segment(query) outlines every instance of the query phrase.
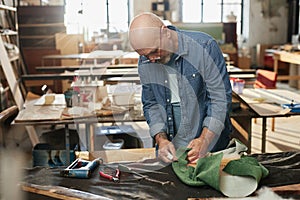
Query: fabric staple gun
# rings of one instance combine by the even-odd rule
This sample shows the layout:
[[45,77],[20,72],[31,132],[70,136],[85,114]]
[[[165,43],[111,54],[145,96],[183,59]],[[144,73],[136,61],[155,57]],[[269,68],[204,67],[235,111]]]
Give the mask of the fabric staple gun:
[[82,160],[84,159],[77,158],[76,160],[65,169],[60,172],[61,175],[65,177],[82,178],[90,178],[93,171],[99,166],[100,162],[102,162],[102,159],[96,159],[92,161]]

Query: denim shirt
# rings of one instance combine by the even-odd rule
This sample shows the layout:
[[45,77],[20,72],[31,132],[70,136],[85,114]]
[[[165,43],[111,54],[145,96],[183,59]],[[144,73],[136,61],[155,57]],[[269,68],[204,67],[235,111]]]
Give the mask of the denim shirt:
[[142,87],[142,99],[144,115],[149,126],[150,130],[150,134],[153,138],[158,132],[166,132],[176,147],[185,146],[193,139],[200,136],[204,126],[216,134],[215,140],[211,143],[210,150],[214,147],[221,135],[227,139],[231,130],[231,125],[229,117],[229,112],[231,105],[232,92],[224,58],[222,53],[216,41],[210,36],[201,32],[186,31],[180,30],[172,26],[167,27],[174,30],[178,33],[178,50],[173,57],[175,60],[175,69],[169,69],[176,71],[177,77],[181,111],[181,120],[180,125],[175,137],[173,115],[171,101],[171,93],[169,86],[168,74],[166,69],[168,66],[163,64],[146,62],[147,58],[142,55],[139,59],[138,69]]

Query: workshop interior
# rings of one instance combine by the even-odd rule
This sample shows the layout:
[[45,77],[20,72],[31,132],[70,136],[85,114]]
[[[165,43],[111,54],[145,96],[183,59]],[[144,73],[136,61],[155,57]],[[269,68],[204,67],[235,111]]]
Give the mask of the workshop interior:
[[[17,0],[1,0],[0,7],[0,199],[29,199],[184,199],[300,199],[300,79],[300,59],[299,0]],[[167,109],[167,105],[157,103],[149,113],[149,102],[164,97],[157,97],[142,73],[143,65],[151,69],[150,55],[163,52],[160,47],[147,54],[138,54],[132,46],[129,35],[130,22],[142,13],[151,13],[160,18],[163,24],[191,34],[201,32],[213,39],[218,50],[222,57],[221,61],[226,80],[230,87],[230,107],[228,111],[230,127],[230,141],[225,149],[208,152],[193,163],[189,161],[190,146],[181,147],[166,155],[170,162],[164,162],[156,137],[163,128],[151,126],[159,109]],[[195,107],[194,114],[199,121],[211,112],[209,107],[207,113],[198,113]],[[187,80],[197,84],[197,74],[193,73]],[[199,106],[217,103],[218,99],[211,99],[211,102],[200,102]],[[216,91],[202,92],[207,94],[206,98],[212,97]],[[205,79],[210,70],[206,69],[200,80]],[[203,90],[212,85],[206,80]],[[222,122],[211,120],[212,126]],[[160,46],[164,32],[160,31]],[[157,135],[150,135],[155,128]],[[142,93],[147,89],[153,93]],[[169,117],[162,114],[166,122]],[[147,40],[146,35],[139,38]]]

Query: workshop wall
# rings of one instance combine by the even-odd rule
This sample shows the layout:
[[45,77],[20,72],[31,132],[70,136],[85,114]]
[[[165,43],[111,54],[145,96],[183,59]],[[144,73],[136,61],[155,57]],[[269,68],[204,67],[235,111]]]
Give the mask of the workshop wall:
[[251,47],[259,43],[268,44],[283,44],[287,42],[287,26],[288,22],[287,18],[288,14],[287,4],[286,1],[270,1],[270,8],[274,11],[266,10],[260,0],[251,0],[251,4],[249,1],[249,13],[245,13],[244,19],[246,20],[244,26],[245,27],[244,32],[244,37],[247,38],[247,45]]

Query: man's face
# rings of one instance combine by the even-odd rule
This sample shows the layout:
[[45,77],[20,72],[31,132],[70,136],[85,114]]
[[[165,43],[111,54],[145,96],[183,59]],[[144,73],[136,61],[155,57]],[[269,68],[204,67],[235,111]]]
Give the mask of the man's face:
[[157,63],[161,63],[164,64],[168,62],[170,58],[171,53],[167,51],[164,49],[163,36],[163,27],[159,28],[145,28],[137,30],[131,33],[131,37],[135,37],[131,41],[132,45],[136,51],[139,55],[147,57],[149,59],[145,62]]

